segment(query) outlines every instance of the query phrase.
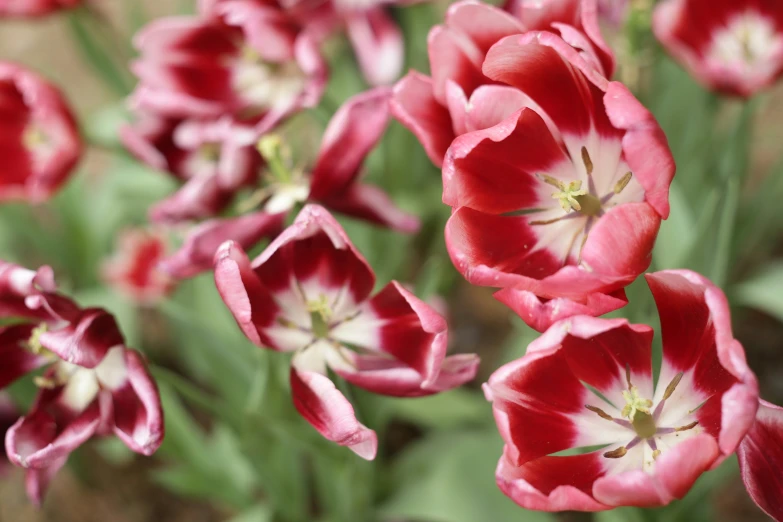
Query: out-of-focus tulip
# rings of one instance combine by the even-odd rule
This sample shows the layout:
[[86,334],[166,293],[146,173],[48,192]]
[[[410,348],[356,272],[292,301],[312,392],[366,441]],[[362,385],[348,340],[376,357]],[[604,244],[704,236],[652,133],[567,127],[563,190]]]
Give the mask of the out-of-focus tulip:
[[783,4],[774,0],[753,1],[741,0],[665,0],[656,6],[653,18],[653,29],[657,37],[672,56],[685,66],[695,78],[708,88],[727,94],[748,97],[774,83],[783,73]]
[[102,273],[104,280],[109,284],[138,304],[153,304],[169,294],[175,283],[169,275],[159,269],[158,263],[165,257],[167,248],[166,239],[161,232],[143,229],[129,229],[120,233],[118,240],[117,250],[111,258],[104,263]]
[[83,0],[0,0],[0,17],[40,17],[48,15],[61,10],[77,7],[81,4]]
[[81,156],[83,148],[72,113],[58,89],[34,73],[14,63],[0,61],[0,155],[2,162],[0,169],[0,200],[13,199],[23,199],[34,203],[46,200],[64,183],[73,170]]

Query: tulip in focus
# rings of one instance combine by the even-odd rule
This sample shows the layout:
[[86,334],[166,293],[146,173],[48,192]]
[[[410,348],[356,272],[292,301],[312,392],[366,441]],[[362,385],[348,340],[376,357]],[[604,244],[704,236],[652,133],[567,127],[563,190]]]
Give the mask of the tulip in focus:
[[55,87],[33,72],[11,62],[0,62],[0,154],[3,158],[0,176],[0,200],[21,199],[36,203],[46,200],[66,181],[81,157],[83,147],[72,112],[61,94]]
[[175,282],[165,273],[158,268],[158,263],[165,257],[167,246],[165,237],[158,231],[140,229],[124,230],[119,236],[117,250],[113,256],[103,264],[102,275],[107,284],[115,288],[120,292],[138,304],[153,304],[168,295],[174,287]]
[[104,310],[95,308],[82,309],[55,290],[51,269],[43,267],[35,272],[0,260],[0,318],[23,318],[23,322],[0,327],[0,351],[5,362],[0,373],[0,390],[33,371],[44,368],[44,373],[32,378],[40,390],[31,411],[8,430],[5,439],[6,452],[12,463],[27,469],[27,493],[33,502],[40,504],[50,481],[67,460],[69,454],[93,436],[114,434],[133,451],[150,456],[160,445],[164,436],[163,416],[157,388],[140,353],[126,347],[113,317]]
[[42,17],[56,12],[62,10],[76,7],[82,4],[82,0],[0,0],[0,17]]
[[449,149],[443,171],[444,201],[455,209],[446,227],[446,244],[456,268],[473,284],[504,288],[496,297],[510,306],[532,326],[542,329],[557,320],[574,313],[602,314],[625,303],[621,290],[647,269],[661,220],[669,215],[668,190],[676,168],[664,134],[653,117],[621,83],[607,81],[593,65],[559,37],[549,32],[532,32],[503,39],[489,50],[483,69],[487,77],[514,88],[516,95],[524,98],[524,107],[493,127],[459,136]]
[[696,79],[709,88],[725,94],[749,97],[773,84],[783,73],[783,4],[775,1],[721,0],[665,0],[656,6],[653,17],[653,29],[657,37],[670,54],[689,70]]
[[[758,406],[758,381],[746,364],[743,348],[732,336],[728,303],[722,292],[703,277],[690,271],[674,270],[646,275],[660,315],[663,341],[663,362],[655,387],[653,381],[651,357],[652,327],[630,324],[625,319],[598,319],[581,315],[557,323],[528,347],[526,356],[497,370],[484,387],[506,446],[496,472],[497,483],[506,495],[525,508],[549,511],[569,510],[598,511],[620,506],[656,507],[683,497],[702,473],[714,468],[735,451],[753,426]],[[602,446],[598,449],[564,456],[556,454],[566,449]],[[778,412],[778,438],[769,439],[760,427],[757,440],[780,443],[780,422]],[[764,446],[752,448],[753,458],[760,458]],[[758,484],[762,490],[770,491],[774,484]]]
[[393,115],[417,136],[433,163],[438,166],[442,165],[446,151],[454,138],[468,132],[488,128],[500,122],[526,104],[527,97],[512,86],[500,85],[482,71],[482,65],[489,49],[504,37],[533,30],[545,30],[558,34],[571,45],[603,75],[610,78],[614,70],[614,55],[599,33],[596,0],[555,0],[543,2],[512,1],[506,7],[511,14],[489,5],[469,0],[456,3],[449,8],[443,25],[436,26],[429,32],[428,45],[432,78],[413,70],[396,84],[392,107]]
[[290,376],[294,404],[302,416],[327,439],[348,447],[365,459],[374,459],[377,449],[377,435],[358,421],[352,406],[328,376],[328,369],[354,385],[379,394],[402,397],[414,397],[432,394],[459,386],[475,377],[478,361],[476,355],[456,355],[447,357],[447,324],[441,316],[394,280],[372,297],[375,276],[365,259],[355,249],[341,227],[323,207],[308,204],[293,223],[252,264],[244,251],[233,242],[222,245],[215,258],[215,279],[218,290],[243,332],[256,345],[293,354]]

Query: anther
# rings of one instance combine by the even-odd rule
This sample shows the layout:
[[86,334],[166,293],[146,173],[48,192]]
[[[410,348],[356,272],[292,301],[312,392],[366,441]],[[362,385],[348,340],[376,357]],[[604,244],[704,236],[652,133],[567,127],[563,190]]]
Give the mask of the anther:
[[675,432],[680,432],[687,431],[694,428],[699,424],[697,420],[687,425],[675,428]]
[[589,410],[597,414],[602,418],[606,420],[613,421],[614,421],[613,417],[612,417],[605,412],[599,408],[589,405],[584,406]]
[[592,174],[594,167],[586,147],[583,146],[581,149],[582,160],[586,169],[587,175],[589,176]]
[[620,194],[630,181],[632,177],[632,173],[630,171],[623,175],[623,176],[615,185],[613,192],[616,194]]
[[606,452],[602,455],[606,458],[610,458],[614,459],[616,458],[620,458],[626,455],[627,453],[627,449],[623,446],[611,451]]
[[657,459],[660,455],[661,454],[661,450],[657,449],[653,451],[652,455],[654,460],[658,460]]
[[669,399],[676,389],[681,380],[683,376],[683,372],[680,372],[674,377],[667,387],[663,396],[663,400]]

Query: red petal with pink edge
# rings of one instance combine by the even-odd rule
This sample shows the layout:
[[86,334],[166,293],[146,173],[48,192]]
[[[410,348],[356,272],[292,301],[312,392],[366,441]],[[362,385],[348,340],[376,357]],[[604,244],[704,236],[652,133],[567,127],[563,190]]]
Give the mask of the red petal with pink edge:
[[[300,284],[312,281],[325,291],[342,291],[347,288],[354,303],[362,302],[368,297],[375,283],[375,276],[366,260],[355,248],[343,229],[325,208],[318,205],[308,204],[301,211],[292,225],[279,235],[252,264],[253,268],[266,287],[273,291],[286,290],[290,287],[292,275]],[[319,296],[307,296],[315,299]]]
[[94,368],[102,362],[109,349],[115,346],[123,344],[123,338],[118,326],[114,317],[105,310],[92,308],[83,310],[79,318],[72,323],[60,329],[43,332],[39,338],[42,346],[55,354],[64,361],[86,368]]
[[[471,283],[476,285],[502,287],[514,285],[522,279],[545,277],[558,271],[563,263],[545,249],[534,249],[539,239],[524,216],[501,216],[485,214],[463,206],[453,214],[446,225],[446,244],[452,261],[459,272]],[[515,238],[511,242],[508,238]]]
[[737,449],[737,453],[742,479],[749,494],[754,501],[765,513],[778,522],[783,521],[783,479],[781,479],[780,470],[783,465],[783,408],[762,400],[759,406],[754,424]]
[[215,256],[214,274],[216,286],[224,302],[247,337],[257,345],[273,347],[274,343],[263,331],[272,325],[279,311],[279,307],[269,292],[252,269],[248,258],[241,246],[230,241],[222,244]]
[[0,368],[0,390],[4,388],[29,372],[41,367],[47,363],[46,358],[35,354],[25,347],[33,333],[35,325],[19,325],[0,328],[0,358],[3,362]]
[[595,500],[591,494],[591,487],[595,480],[605,473],[597,454],[585,454],[576,456],[558,457],[543,457],[522,466],[516,466],[506,456],[502,457],[496,470],[496,481],[500,489],[515,502],[526,509],[545,511],[563,511],[568,510],[591,511],[600,511],[612,508]]
[[653,507],[666,505],[674,500],[683,498],[701,474],[709,469],[720,455],[717,443],[712,436],[701,434],[685,440],[661,454],[655,461],[652,473],[640,470],[622,473],[599,478],[593,486],[593,495],[598,501],[611,506],[626,506]]
[[142,356],[136,351],[126,349],[124,354],[127,373],[127,381],[118,388],[111,391],[113,404],[114,422],[114,433],[121,440],[133,451],[148,456],[153,454],[158,448],[162,442],[164,435],[163,413],[158,389],[155,382],[150,375]]
[[525,106],[529,105],[530,101],[525,95],[515,88],[499,85],[485,85],[476,89],[470,98],[466,124],[468,131],[487,129],[500,123]]
[[517,19],[505,12],[491,5],[471,1],[454,3],[449,9],[445,18],[446,26],[458,30],[468,37],[481,53],[485,54],[493,44],[502,38],[510,35],[523,33],[527,30]]
[[0,301],[4,301],[8,299],[21,298],[36,294],[42,291],[47,292],[56,292],[56,287],[53,271],[49,266],[45,265],[34,271],[25,268],[15,264],[0,260]]
[[604,100],[607,114],[613,126],[626,131],[622,139],[624,157],[634,175],[645,189],[645,199],[665,220],[669,214],[669,188],[675,173],[675,163],[665,135],[652,114],[636,99],[624,85],[618,82],[610,82]]
[[25,475],[25,481],[26,491],[28,498],[35,506],[40,508],[42,504],[49,486],[54,477],[67,462],[68,455],[56,460],[46,467],[40,468],[28,468]]
[[359,174],[363,162],[368,153],[377,145],[385,130],[389,119],[389,102],[392,93],[390,88],[376,88],[353,97],[341,106],[330,122],[324,134],[318,158],[312,174],[310,198],[315,201],[337,196],[346,190]]
[[360,315],[334,328],[332,334],[336,339],[356,344],[371,351],[385,353],[417,372],[421,376],[422,386],[426,388],[434,384],[438,376],[445,357],[447,346],[447,325],[445,319],[428,305],[417,298],[395,281],[392,281],[362,307]]
[[103,280],[137,303],[146,304],[154,303],[167,295],[173,288],[173,281],[157,268],[158,263],[165,255],[167,247],[165,237],[158,231],[139,228],[123,230],[119,235],[117,248],[113,256],[101,265],[101,275]]
[[188,234],[182,247],[174,254],[163,260],[160,265],[161,269],[176,278],[181,279],[192,277],[204,271],[211,269],[215,253],[221,244],[229,240],[235,241],[245,249],[249,249],[265,237],[275,236],[281,230],[285,217],[285,213],[271,214],[259,211],[234,218],[215,219],[204,222],[192,229]]
[[367,460],[374,460],[377,450],[377,437],[374,431],[367,428],[356,420],[354,409],[343,395],[327,377],[318,373],[305,371],[301,372],[292,367],[290,374],[292,394],[295,407],[304,418],[325,438],[340,445],[348,447],[358,455]]
[[433,84],[434,97],[442,104],[446,104],[446,83],[451,80],[461,87],[467,97],[479,86],[487,82],[481,71],[481,63],[483,55],[478,47],[463,33],[458,29],[453,29],[442,26],[434,26],[430,32],[428,38],[428,48]]
[[430,159],[436,166],[440,167],[447,150],[455,136],[452,126],[452,121],[447,108],[438,101],[434,95],[432,79],[415,71],[411,71],[395,85],[391,105],[391,110],[394,117],[413,133],[421,143]]
[[399,76],[403,66],[404,56],[404,45],[402,33],[394,20],[385,12],[384,7],[374,7],[362,12],[349,13],[346,17],[346,28],[365,79],[372,85],[387,85],[393,83]]
[[710,395],[723,392],[739,380],[751,386],[756,386],[755,378],[746,363],[742,347],[733,338],[729,308],[725,297],[719,289],[703,276],[686,270],[668,270],[645,275],[656,303],[661,321],[663,344],[664,362],[676,371],[694,370],[696,386]]
[[471,354],[461,354],[446,357],[442,362],[437,378],[426,387],[422,386],[423,380],[421,374],[409,366],[383,356],[369,355],[354,355],[351,359],[354,369],[338,368],[334,371],[347,381],[357,386],[377,394],[398,397],[420,397],[456,388],[474,379],[480,362],[478,356]]
[[346,191],[331,198],[327,198],[320,201],[327,207],[337,212],[384,226],[406,233],[414,233],[418,231],[421,224],[419,218],[401,211],[383,190],[373,185],[361,183],[353,183]]
[[565,298],[543,299],[528,291],[511,288],[506,288],[495,293],[494,297],[514,311],[529,326],[539,332],[543,332],[556,322],[577,315],[599,316],[624,307],[628,302],[624,290],[619,290],[610,294],[596,293],[589,293],[584,303]]
[[510,85],[519,89],[539,105],[562,132],[583,137],[589,133],[592,125],[604,136],[618,135],[618,131],[609,125],[600,100],[603,95],[601,88],[605,88],[606,80],[572,48],[557,36],[551,33],[528,33],[523,36],[516,35],[505,38],[494,45],[488,54],[483,66],[484,73],[490,78]]
[[17,421],[6,434],[5,445],[8,456],[12,463],[19,466],[33,468],[44,468],[52,465],[69,454],[93,436],[98,429],[102,419],[98,400],[94,400],[83,412],[75,412],[62,403],[63,386],[52,390],[41,390],[34,406],[30,413]]
[[615,280],[614,289],[629,284],[649,267],[652,257],[652,252],[660,225],[661,219],[651,206],[645,203],[627,203],[611,208],[594,225],[582,250],[582,263],[589,271]]
[[542,172],[549,172],[561,163],[570,161],[560,146],[551,135],[545,121],[533,110],[524,108],[497,125],[488,129],[459,136],[449,149],[443,171],[444,190],[443,201],[453,207],[465,206],[487,213],[498,214],[540,207],[541,203],[537,188],[542,182],[535,176]]

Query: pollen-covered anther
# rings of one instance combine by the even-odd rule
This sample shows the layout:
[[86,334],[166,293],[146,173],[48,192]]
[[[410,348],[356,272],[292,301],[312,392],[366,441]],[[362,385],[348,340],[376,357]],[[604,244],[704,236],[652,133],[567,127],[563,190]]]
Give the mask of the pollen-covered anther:
[[582,160],[584,165],[588,176],[592,175],[593,170],[594,166],[587,150],[584,146],[581,148],[581,152]]
[[27,349],[34,354],[38,355],[42,354],[45,350],[40,342],[40,338],[43,333],[47,332],[48,328],[47,323],[42,323],[34,328],[26,344]]
[[653,451],[652,456],[654,460],[657,460],[661,453],[661,449],[657,449]]
[[559,190],[556,192],[552,193],[552,198],[557,199],[560,205],[565,212],[570,212],[574,210],[578,211],[582,210],[581,202],[576,199],[580,196],[584,196],[588,195],[588,191],[582,188],[582,182],[577,180],[566,183],[550,176],[545,174],[539,174],[538,178]]
[[680,427],[675,428],[675,432],[681,432],[690,430],[694,428],[699,424],[698,421],[695,421],[691,423]]
[[676,389],[683,376],[683,372],[680,372],[674,377],[667,387],[663,396],[663,400],[669,399]]
[[651,400],[644,398],[639,395],[639,391],[637,387],[632,385],[628,390],[623,390],[622,395],[627,402],[622,411],[622,416],[633,420],[639,412],[649,415],[650,413],[649,408],[654,404]]
[[614,418],[599,408],[589,405],[584,406],[589,410],[597,414],[602,418],[606,420],[613,421],[614,421]]
[[613,459],[620,458],[626,455],[627,451],[626,447],[622,446],[614,450],[606,452],[603,455],[604,457]]
[[619,194],[623,191],[630,181],[633,175],[630,171],[623,175],[623,176],[615,185],[613,189],[614,194]]

